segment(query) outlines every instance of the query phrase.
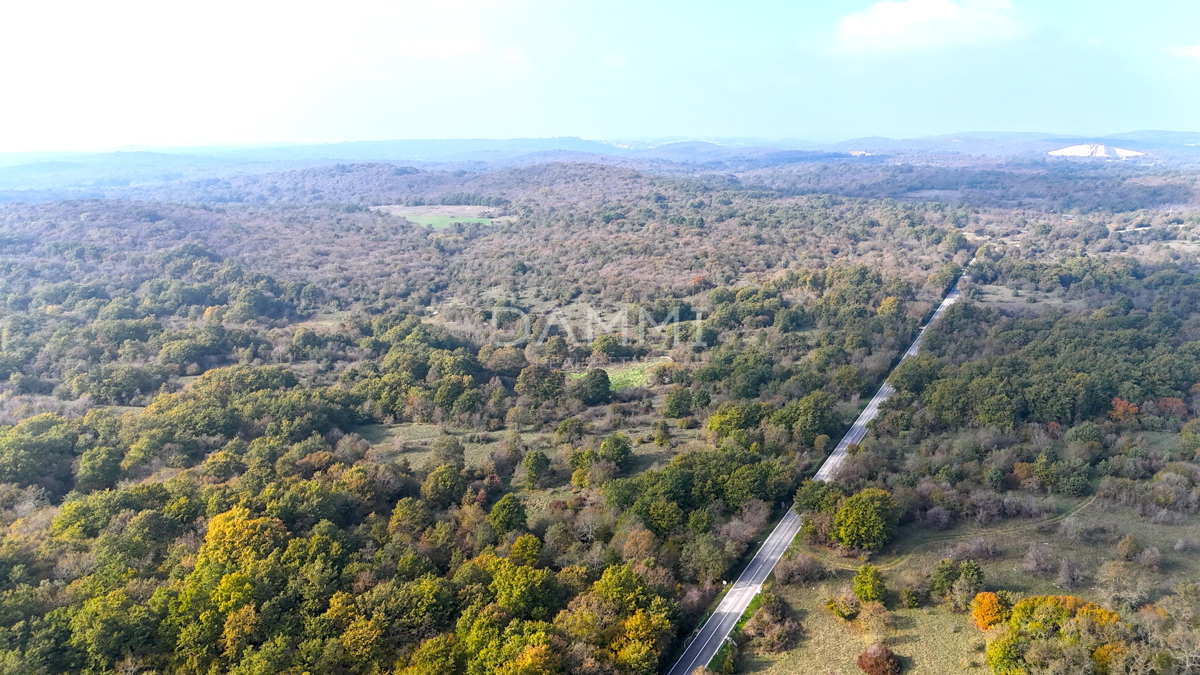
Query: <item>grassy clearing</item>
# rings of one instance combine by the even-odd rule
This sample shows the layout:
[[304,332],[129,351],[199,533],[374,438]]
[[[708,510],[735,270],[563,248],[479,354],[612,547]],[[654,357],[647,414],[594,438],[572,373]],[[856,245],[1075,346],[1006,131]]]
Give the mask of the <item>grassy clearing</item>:
[[1053,294],[1034,290],[1024,290],[1016,291],[1019,295],[1013,296],[1014,290],[1006,286],[990,285],[979,285],[975,287],[975,301],[982,304],[986,304],[1012,307],[1028,306],[1027,307],[1049,306],[1067,310],[1078,309],[1081,305],[1077,302],[1069,302]]
[[405,218],[409,222],[419,224],[437,230],[444,229],[455,223],[474,223],[489,224],[501,221],[515,220],[513,216],[500,215],[494,207],[466,205],[432,205],[416,206],[386,205],[371,208]]
[[[414,467],[422,468],[429,457],[431,443],[442,433],[442,428],[435,424],[406,423],[393,425],[375,424],[358,427],[355,431],[373,446],[373,451],[383,460],[395,461],[406,460]],[[490,459],[493,451],[499,449],[504,443],[508,433],[502,432],[485,435],[486,442],[468,442],[467,432],[447,428],[447,432],[457,437],[464,447],[465,460],[468,466],[483,467]],[[522,433],[523,441],[535,445],[538,434]]]
[[[610,390],[615,391],[645,386],[649,383],[651,370],[659,365],[671,362],[670,357],[659,357],[641,362],[623,363],[601,366],[609,375],[610,385]],[[584,373],[569,373],[569,379],[575,379],[583,377]]]
[[327,332],[339,330],[344,322],[351,314],[351,312],[343,311],[325,313],[314,316],[303,321],[297,322],[291,325],[296,329],[305,328],[317,332]]
[[[1138,516],[1132,509],[1113,505],[1102,500],[1087,498],[1080,500],[1059,500],[1057,515],[1039,520],[1009,520],[987,528],[965,523],[947,532],[934,532],[912,525],[902,527],[895,544],[871,560],[883,570],[888,587],[895,589],[902,578],[929,570],[957,543],[978,538],[989,538],[1001,551],[999,558],[981,562],[987,590],[1005,589],[1028,595],[1070,593],[1095,601],[1101,600],[1092,580],[1080,588],[1065,590],[1055,586],[1053,578],[1038,578],[1023,571],[1022,559],[1032,544],[1047,545],[1056,561],[1070,555],[1093,576],[1102,563],[1115,558],[1115,543],[1126,534],[1134,534],[1145,547],[1158,547],[1163,556],[1162,572],[1146,575],[1153,598],[1172,589],[1182,580],[1200,578],[1200,555],[1174,549],[1180,539],[1200,543],[1200,522],[1193,520],[1181,525],[1156,524]],[[868,645],[866,639],[821,606],[825,597],[849,582],[860,560],[840,557],[798,542],[792,548],[819,558],[836,576],[813,587],[775,586],[774,592],[788,601],[805,630],[796,647],[781,656],[744,656],[739,672],[768,674],[803,673],[852,675],[859,673],[854,660]],[[886,641],[906,662],[905,675],[934,675],[988,671],[983,665],[983,640],[966,614],[956,615],[941,607],[894,610],[896,628]],[[1147,442],[1165,442],[1167,434],[1146,434]],[[887,606],[898,607],[894,592]]]
[[[804,629],[796,648],[777,656],[749,655],[741,659],[739,672],[778,675],[798,673],[860,675],[854,660],[869,646],[870,639],[835,617],[821,606],[824,597],[844,582],[832,582],[809,588],[776,588],[775,592],[787,601]],[[948,675],[971,671],[983,672],[983,639],[971,625],[967,615],[956,615],[940,608],[904,609],[894,612],[895,628],[887,643],[904,659],[906,675]]]
[[481,224],[491,224],[494,219],[488,218],[467,217],[432,215],[404,215],[405,219],[407,220],[435,230],[440,230],[448,228],[454,223]]

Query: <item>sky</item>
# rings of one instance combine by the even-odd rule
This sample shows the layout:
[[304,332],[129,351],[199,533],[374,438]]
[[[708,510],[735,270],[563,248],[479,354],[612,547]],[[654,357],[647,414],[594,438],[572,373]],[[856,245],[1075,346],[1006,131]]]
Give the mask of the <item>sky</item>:
[[1200,131],[1200,3],[1195,0],[743,0],[435,0],[339,0],[73,1],[6,2],[0,12],[0,152],[436,138],[500,138],[577,136],[590,139],[719,138],[746,137],[827,141],[874,135],[904,138],[979,130],[1095,135],[1149,129]]

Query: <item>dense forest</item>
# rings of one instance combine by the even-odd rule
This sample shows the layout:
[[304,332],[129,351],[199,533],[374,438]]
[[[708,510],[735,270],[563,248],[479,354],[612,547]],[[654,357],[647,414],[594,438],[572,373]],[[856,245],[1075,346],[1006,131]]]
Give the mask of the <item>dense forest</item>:
[[[913,531],[1047,522],[1084,499],[1162,526],[1187,527],[1199,509],[1200,296],[1191,174],[1103,168],[936,169],[876,163],[852,170],[835,162],[697,176],[585,163],[550,163],[486,172],[436,172],[374,163],[141,188],[123,198],[13,203],[0,211],[0,673],[540,675],[660,673],[787,507],[804,513],[803,544],[848,561],[870,561]],[[890,672],[903,645],[887,646],[888,606],[949,607],[988,631],[987,664],[994,673],[1197,673],[1200,598],[1186,540],[1170,552],[1078,526],[1067,533],[1083,548],[1125,543],[1102,568],[1030,547],[1025,569],[1075,595],[1023,595],[983,577],[989,546],[965,544],[936,566],[903,577],[864,564],[827,610],[875,636],[859,661],[864,672]],[[805,625],[779,594],[765,593],[742,628],[741,655],[803,649]],[[884,380],[898,389],[833,482],[808,480]],[[371,207],[387,204],[488,207],[498,219],[433,229]],[[799,589],[837,573],[815,557],[794,551],[778,567],[773,584]],[[956,282],[965,297],[927,331],[923,353],[894,368],[935,306]],[[924,202],[898,196],[966,186],[990,197]],[[711,667],[731,672],[749,665],[731,648]],[[589,334],[592,315],[608,328]]]

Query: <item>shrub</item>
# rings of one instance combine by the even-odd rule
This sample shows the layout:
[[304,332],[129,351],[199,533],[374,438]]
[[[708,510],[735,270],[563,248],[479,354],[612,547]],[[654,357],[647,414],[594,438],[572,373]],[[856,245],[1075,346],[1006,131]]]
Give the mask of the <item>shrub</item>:
[[892,613],[887,610],[881,602],[866,602],[861,604],[853,627],[869,637],[881,640],[895,628],[895,622]]
[[985,538],[978,538],[965,542],[961,542],[944,550],[944,556],[956,562],[970,559],[975,560],[990,560],[1001,556],[1001,551],[993,540]]
[[1136,537],[1132,534],[1128,534],[1121,539],[1117,545],[1117,554],[1122,560],[1131,561],[1135,559],[1142,551],[1142,546]]
[[1028,573],[1038,576],[1047,576],[1053,572],[1055,567],[1051,551],[1048,547],[1042,545],[1034,544],[1028,551],[1023,559],[1023,569]]
[[769,593],[764,593],[759,608],[745,625],[742,631],[745,636],[750,638],[755,649],[764,653],[778,653],[784,651],[798,631],[800,626],[787,616],[787,609],[778,597]]
[[1136,560],[1137,564],[1152,572],[1158,572],[1162,562],[1162,556],[1159,548],[1155,547],[1149,547],[1139,553]]
[[881,602],[884,596],[885,588],[881,573],[877,567],[868,563],[861,566],[853,579],[853,593],[861,602]]
[[820,580],[827,574],[823,565],[812,555],[800,554],[790,558],[785,558],[779,562],[774,573],[777,582],[784,584],[809,584]]
[[988,642],[986,650],[986,663],[995,675],[1003,675],[1023,673],[1023,655],[1026,642],[1017,631],[1010,630],[1001,636]]
[[935,506],[924,513],[921,520],[924,525],[936,530],[945,530],[951,527],[954,521],[953,514],[948,510],[940,506]]
[[898,657],[886,645],[876,644],[870,647],[857,658],[857,666],[868,675],[899,675],[901,668],[901,663]]
[[852,621],[857,617],[859,610],[859,602],[857,598],[844,590],[840,594],[826,598],[825,607],[833,614],[844,621]]
[[723,647],[714,658],[711,664],[715,669],[715,672],[725,675],[733,675],[737,670],[737,649],[735,645],[732,641],[727,641]]
[[1082,585],[1086,578],[1086,573],[1080,564],[1072,558],[1068,557],[1064,557],[1061,561],[1055,583],[1062,588],[1071,589]]

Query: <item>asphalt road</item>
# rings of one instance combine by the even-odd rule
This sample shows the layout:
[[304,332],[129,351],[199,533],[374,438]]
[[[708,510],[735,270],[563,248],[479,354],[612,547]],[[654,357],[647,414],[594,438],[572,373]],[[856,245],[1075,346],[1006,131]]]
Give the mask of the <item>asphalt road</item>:
[[[891,385],[885,382],[868,404],[839,443],[814,476],[814,480],[828,480],[835,476],[848,454],[847,450],[850,445],[860,443],[867,433],[869,424],[878,414],[880,406],[896,391]],[[918,354],[921,342],[930,325],[942,316],[947,308],[956,302],[961,295],[956,285],[944,299],[930,319],[921,330],[912,344],[901,359],[900,363]]]
[[767,578],[800,529],[801,519],[794,510],[790,509],[772,532],[749,564],[726,594],[717,608],[667,675],[690,675],[696,668],[707,665],[715,655]]
[[[708,665],[736,624],[800,529],[801,519],[794,509],[789,509],[713,613],[666,675],[691,675],[696,668]],[[880,405],[896,390],[885,382],[814,476],[814,480],[828,480],[835,475],[847,455],[848,445],[860,443],[867,433],[867,426],[878,414]],[[931,324],[941,317],[945,310],[959,299],[960,293],[956,284],[923,328],[902,358],[901,363],[919,352],[922,339]]]

